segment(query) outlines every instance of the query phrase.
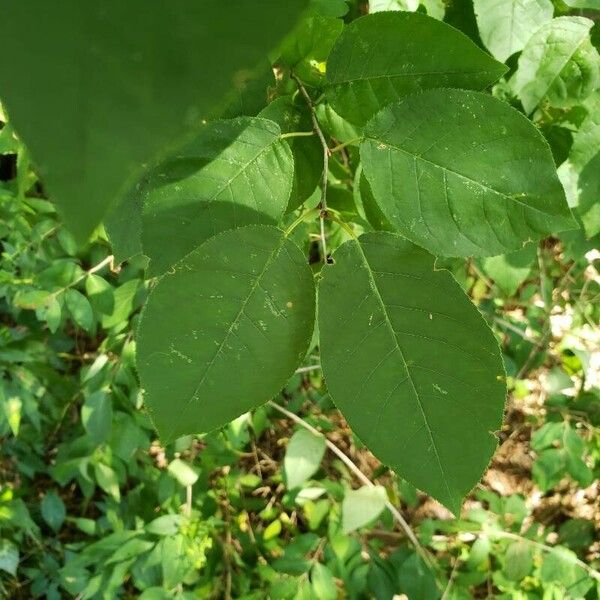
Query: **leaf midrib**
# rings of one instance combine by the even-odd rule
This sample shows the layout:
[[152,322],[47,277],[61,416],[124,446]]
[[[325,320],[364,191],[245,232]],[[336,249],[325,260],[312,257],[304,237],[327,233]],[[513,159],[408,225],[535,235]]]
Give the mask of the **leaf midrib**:
[[367,270],[369,279],[373,290],[381,307],[387,327],[391,333],[395,343],[396,348],[404,365],[409,381],[414,392],[417,403],[434,450],[434,452],[448,495],[448,501],[453,503],[454,496],[450,489],[446,475],[443,468],[433,432],[428,420],[424,407],[413,379],[412,373],[406,360],[393,326],[391,322],[372,270],[362,246],[359,240],[355,242],[359,249],[364,265]]
[[368,82],[381,79],[390,79],[398,77],[415,77],[427,75],[475,75],[488,74],[492,75],[496,72],[490,69],[484,69],[486,70],[469,71],[465,70],[455,71],[436,71],[414,72],[388,73],[386,74],[358,77],[350,79],[343,79],[335,81],[330,81],[330,85],[340,85],[358,82]]
[[373,137],[365,136],[364,140],[367,140],[384,145],[388,147],[396,150],[439,169],[443,171],[454,175],[478,186],[484,190],[491,192],[503,198],[521,206],[526,209],[534,211],[539,213],[545,217],[560,217],[567,218],[567,216],[559,214],[555,215],[546,212],[534,206],[525,203],[517,199],[510,195],[506,194],[468,176],[458,172],[450,168],[427,159],[420,155],[409,151],[385,140],[380,140]]
[[[206,367],[192,395],[182,409],[182,416],[197,399],[201,388],[216,360],[240,319],[243,315],[247,305],[254,294],[259,287],[262,279],[283,247],[287,238],[282,232],[280,241],[269,255],[261,271],[257,276],[241,306],[235,318],[233,319],[222,340]],[[167,436],[167,440],[172,435],[176,428]]]

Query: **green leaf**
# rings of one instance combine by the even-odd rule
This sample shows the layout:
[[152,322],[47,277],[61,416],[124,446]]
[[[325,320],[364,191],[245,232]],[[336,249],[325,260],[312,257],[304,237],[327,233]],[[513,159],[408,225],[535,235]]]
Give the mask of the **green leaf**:
[[150,276],[160,274],[211,236],[231,228],[255,223],[276,224],[283,215],[290,195],[294,170],[292,155],[288,144],[280,139],[280,130],[276,123],[260,118],[242,117],[226,121],[208,123],[197,137],[151,173],[139,191],[143,198],[142,241],[144,252],[151,259],[149,271]]
[[577,213],[581,219],[586,236],[589,239],[600,233],[600,151],[587,164],[583,169],[578,179],[579,191],[579,200],[576,209]]
[[65,290],[64,295],[66,307],[67,307],[74,323],[89,333],[94,325],[94,318],[91,306],[87,298],[77,290],[70,288]]
[[311,574],[310,578],[313,595],[312,597],[316,600],[336,600],[338,597],[338,590],[333,576],[330,570],[325,565],[316,562],[311,570]]
[[60,529],[65,520],[66,515],[66,511],[64,503],[60,497],[53,491],[49,491],[44,497],[41,503],[41,513],[43,518],[50,527],[56,532]]
[[354,188],[355,195],[358,194],[363,207],[366,218],[375,230],[394,231],[394,228],[380,209],[373,195],[370,185],[363,172],[360,172],[359,185]]
[[520,581],[529,574],[533,566],[533,558],[531,548],[531,544],[525,541],[518,541],[510,545],[507,550],[505,560],[504,570],[507,578],[513,581]]
[[168,470],[177,480],[182,486],[191,486],[196,482],[199,476],[197,472],[186,462],[176,457],[168,466]]
[[326,449],[326,442],[324,436],[318,436],[305,429],[300,429],[294,433],[288,444],[285,455],[284,462],[284,469],[287,485],[290,490],[300,486],[314,475],[319,468]]
[[44,317],[47,323],[49,329],[51,333],[55,333],[58,329],[61,323],[62,319],[62,309],[61,304],[56,297],[51,297],[47,303],[45,312]]
[[114,309],[114,294],[112,286],[103,278],[94,274],[89,274],[86,279],[85,286],[87,295],[90,302],[95,309],[102,314],[110,315]]
[[435,575],[418,554],[414,553],[403,561],[398,572],[398,581],[400,586],[400,590],[406,594],[410,600],[433,600],[440,597]]
[[176,514],[165,514],[149,522],[145,527],[146,532],[156,535],[163,536],[173,536],[177,534],[183,519],[182,515]]
[[479,32],[482,40],[494,57],[503,62],[513,54],[522,50],[534,32],[543,24],[552,19],[554,8],[550,0],[486,0],[474,0],[474,5]]
[[552,582],[557,582],[569,590],[569,597],[579,598],[583,598],[588,590],[592,587],[593,583],[587,572],[577,563],[577,557],[575,553],[563,547],[558,546],[551,552],[544,554],[541,570],[541,579],[543,583]]
[[491,278],[504,294],[511,296],[515,294],[519,287],[529,275],[536,256],[536,246],[533,244],[529,244],[523,248],[514,252],[507,254],[484,258],[482,261],[483,272]]
[[463,90],[431,90],[409,97],[384,109],[368,123],[360,150],[364,171],[376,200],[385,216],[404,236],[434,253],[446,256],[486,256],[506,253],[519,248],[528,240],[537,240],[552,232],[574,228],[575,223],[566,202],[563,188],[558,178],[549,147],[534,125],[509,105],[488,95]]
[[81,417],[84,428],[96,444],[100,444],[106,441],[110,437],[112,426],[112,418],[113,414],[110,396],[104,391],[100,390],[95,392],[86,398],[81,410]]
[[385,508],[387,498],[387,494],[384,487],[378,486],[364,486],[356,490],[350,490],[346,491],[342,504],[342,528],[344,533],[347,534],[368,524],[379,516]]
[[6,539],[2,539],[0,542],[0,570],[4,571],[15,577],[19,561],[19,551],[16,545],[15,545],[10,541]]
[[559,17],[541,26],[528,41],[519,58],[517,71],[511,80],[511,86],[520,99],[528,115],[545,99],[551,106],[569,106],[584,99],[600,85],[600,59],[597,51],[591,43],[589,33],[594,21],[581,17]]
[[306,353],[313,332],[314,310],[314,285],[311,272],[301,251],[282,231],[270,226],[248,226],[223,233],[210,239],[187,256],[162,278],[150,294],[139,325],[137,363],[147,406],[163,440],[170,440],[184,434],[208,431],[221,426],[274,396],[294,372]]
[[96,463],[94,466],[94,472],[96,480],[101,489],[114,498],[117,502],[120,501],[120,490],[117,475],[112,468],[102,463]]
[[324,16],[314,9],[308,11],[282,45],[280,58],[283,64],[292,70],[301,80],[307,84],[316,86],[320,85],[325,73],[325,62],[336,40],[342,31],[344,24],[341,19]]
[[0,64],[0,82],[3,103],[11,117],[11,124],[28,147],[51,194],[55,198],[68,225],[83,241],[106,215],[111,205],[126,193],[142,173],[144,167],[221,109],[231,88],[271,50],[292,27],[307,1],[303,0],[266,0],[258,4],[237,0],[230,2],[177,0],[156,2],[107,0],[99,4],[83,5],[76,0],[66,0],[55,7],[41,0],[2,3],[4,31],[0,39],[0,54],[15,57]]
[[[322,148],[317,136],[307,136],[291,137],[286,140],[292,152],[294,165],[294,173],[291,191],[287,208],[287,212],[293,211],[311,196],[319,182],[323,171],[323,163]],[[276,99],[267,106],[259,115],[278,124],[282,133],[299,132],[310,132],[313,128],[310,114],[306,107],[300,106],[289,96],[284,96]]]
[[343,117],[356,125],[363,125],[380,109],[406,95],[425,89],[443,87],[453,87],[473,89],[483,89],[501,77],[506,70],[505,66],[488,56],[464,35],[446,24],[418,13],[398,12],[383,12],[359,18],[346,27],[336,43],[330,55],[327,67],[327,78],[330,85],[329,98],[335,110]]
[[493,432],[501,427],[505,396],[504,371],[498,343],[484,320],[449,273],[434,270],[434,257],[394,234],[377,232],[343,244],[333,255],[335,264],[326,266],[319,288],[319,324],[323,372],[332,398],[356,434],[378,458],[415,486],[430,494],[458,514],[463,498],[479,480],[497,445]]
[[327,135],[334,138],[341,143],[348,143],[352,142],[357,145],[360,137],[362,137],[361,128],[353,125],[339,115],[332,107],[330,103],[319,103],[315,109],[316,115],[320,126]]
[[546,492],[558,484],[565,475],[566,465],[566,456],[565,451],[553,448],[542,451],[533,465],[532,470],[532,478],[539,487],[542,492]]
[[132,279],[117,288],[114,292],[114,310],[108,315],[103,316],[102,321],[102,325],[106,330],[119,325],[122,327],[127,325],[127,319],[133,308],[134,302],[140,283],[138,279]]

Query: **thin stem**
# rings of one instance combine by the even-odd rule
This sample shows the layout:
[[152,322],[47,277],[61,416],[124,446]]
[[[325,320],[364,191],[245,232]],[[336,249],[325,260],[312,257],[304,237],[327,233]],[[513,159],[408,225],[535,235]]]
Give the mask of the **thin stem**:
[[111,265],[112,270],[114,263],[114,255],[109,255],[99,263],[93,267],[88,270],[82,275],[72,282],[56,291],[50,294],[45,300],[45,302],[57,296],[66,290],[76,285],[82,281],[88,276],[95,273],[103,268],[108,265]]
[[[332,452],[342,461],[363,484],[370,487],[375,487],[371,481],[353,462],[348,456],[319,431],[297,415],[289,411],[273,401],[269,401],[269,405],[276,410],[314,434],[325,439],[326,446]],[[418,540],[407,522],[395,506],[390,501],[386,499],[386,507],[400,526],[406,536],[429,567],[433,568],[434,566],[432,559],[428,553]]]
[[[349,225],[340,218],[334,214],[330,214],[331,219],[340,225],[353,239],[357,239],[356,235]],[[328,212],[331,213],[331,211]]]
[[306,132],[290,132],[281,134],[280,137],[282,139],[297,137],[303,137],[312,136],[316,133],[313,131],[310,131]]
[[305,87],[295,74],[291,73],[291,77],[296,83],[307,104],[310,111],[313,128],[321,143],[323,150],[323,168],[321,188],[321,197],[319,206],[321,210],[320,217],[320,231],[321,243],[323,251],[323,260],[327,264],[327,252],[324,220],[327,215],[327,192],[330,150],[325,137],[321,129],[316,115],[315,106]]
[[192,512],[192,486],[187,484],[186,489],[186,500],[185,511],[187,516],[190,517]]
[[286,237],[290,235],[296,227],[302,223],[303,221],[307,220],[313,216],[315,216],[321,212],[319,208],[315,208],[307,211],[301,214],[285,231]]
[[[494,538],[503,538],[526,542],[544,552],[554,552],[556,548],[536,541],[511,532],[501,531],[488,531],[487,533],[488,537]],[[564,558],[575,564],[576,564],[590,574],[590,576],[600,582],[600,572],[599,572],[584,562],[577,558]]]
[[310,365],[308,366],[301,367],[297,369],[296,369],[295,373],[297,374],[309,372],[316,370],[320,370],[321,369],[321,365]]
[[323,259],[325,263],[327,263],[328,252],[326,243],[325,220],[326,210],[321,210],[319,215],[320,223],[320,234],[321,242],[323,253]]
[[353,145],[360,141],[362,138],[358,137],[360,138],[355,138],[343,143],[341,143],[337,145],[330,149],[331,154],[335,153],[345,148],[350,145]]

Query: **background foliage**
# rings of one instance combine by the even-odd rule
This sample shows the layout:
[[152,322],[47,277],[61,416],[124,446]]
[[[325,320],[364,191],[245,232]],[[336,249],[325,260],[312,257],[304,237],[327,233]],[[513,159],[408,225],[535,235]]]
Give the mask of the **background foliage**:
[[[358,441],[334,407],[321,379],[319,350],[312,343],[306,363],[274,401],[325,435],[316,435],[271,404],[245,414],[221,430],[204,436],[185,436],[161,446],[145,411],[134,366],[134,334],[148,290],[147,259],[126,249],[117,260],[102,228],[83,244],[66,230],[6,115],[0,115],[0,243],[0,376],[0,593],[9,598],[267,598],[282,599],[391,598],[404,593],[408,598],[597,598],[600,592],[598,571],[598,462],[600,458],[599,298],[599,95],[593,53],[598,31],[579,19],[596,17],[594,2],[498,2],[492,10],[485,2],[371,1],[371,10],[420,10],[462,29],[510,68],[492,92],[525,111],[547,139],[580,227],[506,255],[444,262],[480,310],[500,340],[509,378],[510,396],[498,451],[482,483],[471,494],[459,519],[380,465]],[[283,44],[281,59],[308,86],[322,83],[324,63],[342,26],[368,8],[360,4],[327,2],[298,26],[300,33]],[[365,227],[386,228],[386,219],[369,200],[370,190],[359,172],[355,174],[356,148],[351,144],[334,153],[330,164],[329,200],[332,207]],[[290,93],[294,84],[285,78],[263,84],[279,97],[267,106],[241,103],[231,114],[261,115],[288,125],[288,132],[311,130],[310,117]],[[304,161],[304,177],[293,180],[291,194],[297,205],[316,206],[321,164],[313,161],[315,138],[290,138],[295,161]],[[316,109],[321,126],[341,145],[356,138],[356,130],[326,103]],[[293,237],[319,269],[318,224],[299,226]],[[417,549],[396,524],[385,502],[401,509],[418,539]],[[324,441],[341,449],[376,485],[368,487]],[[573,57],[558,77],[547,78],[562,51]],[[277,145],[256,119],[253,143]],[[327,238],[333,247],[344,239],[344,230],[331,223]],[[142,217],[160,228],[161,217],[147,212]],[[541,44],[542,67],[531,65]],[[125,217],[112,228],[130,225]]]

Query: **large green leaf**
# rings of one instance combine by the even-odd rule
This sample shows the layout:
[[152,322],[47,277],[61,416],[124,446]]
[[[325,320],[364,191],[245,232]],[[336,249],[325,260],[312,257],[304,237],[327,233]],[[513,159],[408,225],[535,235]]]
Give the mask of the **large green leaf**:
[[551,0],[474,0],[474,6],[480,35],[484,44],[497,59],[503,61],[516,52],[521,51],[534,32],[544,23],[552,19],[554,9]]
[[85,238],[104,217],[112,203],[136,181],[145,166],[222,107],[228,92],[247,81],[245,73],[259,62],[293,26],[306,0],[265,0],[258,4],[240,0],[224,1],[160,0],[149,3],[144,0],[107,0],[89,3],[72,0],[50,3],[42,0],[0,1],[3,29],[0,39],[0,54],[8,59],[0,61],[0,84],[3,102],[10,114],[12,125],[26,143],[53,198],[58,202],[65,220],[80,238]]
[[319,286],[319,323],[323,372],[332,398],[358,436],[377,457],[414,485],[429,493],[458,514],[463,498],[480,478],[496,446],[493,432],[501,426],[505,395],[504,372],[500,350],[492,332],[448,271],[434,271],[434,257],[395,234],[377,231],[345,243],[333,254],[334,264],[325,266],[323,278]]
[[594,23],[590,20],[582,17],[559,17],[541,26],[528,41],[519,58],[517,71],[511,81],[512,87],[521,100],[526,113],[531,113],[543,99],[554,106],[569,106],[584,99],[600,85],[600,60],[597,51],[591,43],[589,33]]
[[548,233],[575,227],[548,146],[533,124],[516,110],[489,95],[461,90],[430,90],[409,97],[384,109],[368,123],[361,149],[364,172],[371,186],[374,196],[387,219],[405,236],[435,254],[450,256],[485,256],[505,253],[520,248],[526,241],[545,237]]
[[269,226],[246,226],[214,236],[179,262],[160,280],[149,296],[138,330],[137,364],[146,405],[163,440],[168,441],[184,434],[209,431],[220,426],[277,394],[303,358],[312,335],[314,316],[314,286],[312,274],[302,253],[279,229]]
[[230,228],[254,223],[276,224],[282,216],[288,203],[294,171],[292,154],[287,143],[280,138],[280,129],[276,123],[262,118],[241,117],[233,120],[211,122],[204,127],[196,138],[151,172],[139,189],[143,202],[142,231],[142,244],[144,253],[151,258],[149,275],[160,274],[209,237]]
[[397,12],[382,12],[362,17],[348,25],[338,39],[329,57],[327,68],[330,101],[337,112],[352,123],[362,125],[382,107],[406,95],[423,89],[443,87],[454,87],[474,89],[483,89],[495,81],[506,71],[506,67],[486,54],[463,34],[446,24],[419,13]]

